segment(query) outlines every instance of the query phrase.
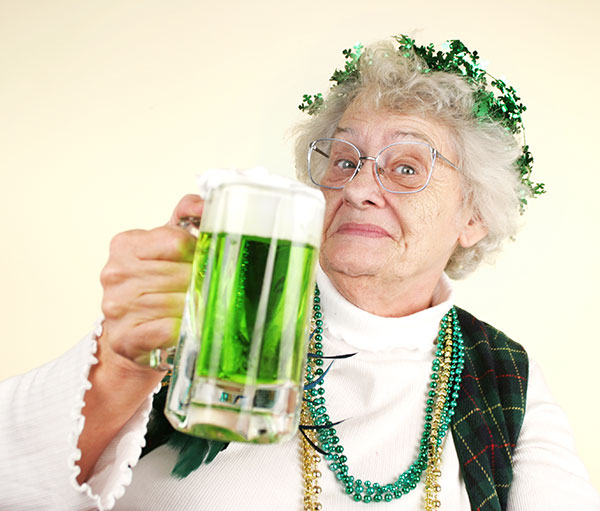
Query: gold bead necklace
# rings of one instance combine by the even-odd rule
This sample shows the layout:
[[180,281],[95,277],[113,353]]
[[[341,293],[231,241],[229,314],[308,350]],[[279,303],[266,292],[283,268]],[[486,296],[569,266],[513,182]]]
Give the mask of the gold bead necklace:
[[345,488],[345,492],[356,502],[390,502],[415,489],[425,471],[424,510],[431,511],[438,509],[441,505],[438,495],[440,491],[441,463],[444,442],[457,401],[464,361],[464,348],[456,311],[453,306],[441,321],[425,410],[425,422],[417,458],[395,482],[383,485],[357,479],[349,474],[346,455],[327,412],[325,401],[324,378],[333,363],[323,370],[324,358],[341,358],[345,357],[324,357],[322,339],[323,325],[319,291],[316,287],[314,298],[308,359],[306,369],[304,397],[301,413],[301,428],[300,450],[304,481],[304,511],[318,511],[324,509],[318,499],[322,491],[320,484],[321,472],[318,467],[322,453],[330,469]]

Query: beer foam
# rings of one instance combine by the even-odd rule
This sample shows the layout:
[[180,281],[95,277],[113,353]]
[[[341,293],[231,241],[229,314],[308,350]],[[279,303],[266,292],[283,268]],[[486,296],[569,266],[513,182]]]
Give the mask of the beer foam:
[[243,170],[210,169],[197,177],[199,192],[206,202],[200,227],[200,231],[217,233],[223,232],[289,240],[302,243],[307,243],[318,248],[320,244],[325,205],[325,201],[321,191],[280,175],[271,173],[264,166]]

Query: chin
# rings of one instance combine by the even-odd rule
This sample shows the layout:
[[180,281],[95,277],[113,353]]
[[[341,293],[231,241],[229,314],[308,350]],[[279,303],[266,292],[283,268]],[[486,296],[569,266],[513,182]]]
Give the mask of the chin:
[[342,253],[337,252],[331,256],[325,253],[320,259],[320,263],[322,268],[326,273],[331,272],[338,272],[353,277],[372,275],[378,274],[385,265],[383,261],[379,261],[377,257],[372,257],[372,254],[366,253],[350,253],[346,252]]

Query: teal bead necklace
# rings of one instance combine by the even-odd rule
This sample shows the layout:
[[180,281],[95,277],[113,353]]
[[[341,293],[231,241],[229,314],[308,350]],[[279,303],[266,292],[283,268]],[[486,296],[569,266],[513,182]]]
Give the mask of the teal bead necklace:
[[318,500],[321,489],[318,484],[321,473],[315,468],[321,457],[314,450],[322,454],[330,469],[343,487],[346,494],[355,501],[366,503],[388,502],[401,497],[416,488],[425,471],[425,510],[432,510],[441,506],[437,496],[440,490],[439,482],[442,448],[457,402],[464,362],[464,345],[456,311],[453,306],[441,320],[425,408],[425,419],[417,456],[410,466],[393,483],[383,484],[359,479],[350,474],[348,460],[335,427],[339,423],[332,423],[326,405],[324,379],[333,362],[327,368],[323,368],[326,358],[323,353],[323,325],[319,288],[315,288],[308,359],[305,376],[304,399],[301,417],[303,426],[302,454],[305,486],[304,511],[317,511],[323,509]]

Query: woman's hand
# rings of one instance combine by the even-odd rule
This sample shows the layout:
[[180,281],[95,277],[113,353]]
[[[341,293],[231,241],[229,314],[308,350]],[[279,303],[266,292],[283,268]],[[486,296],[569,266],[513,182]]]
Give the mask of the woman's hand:
[[155,348],[171,346],[176,342],[190,276],[196,238],[176,225],[181,217],[201,217],[204,201],[197,195],[187,195],[180,201],[167,225],[149,231],[137,230],[121,233],[114,237],[111,243],[109,259],[100,277],[104,290],[102,307],[105,317],[102,334],[98,340],[98,364],[91,367],[89,380],[92,385],[84,397],[85,405],[82,412],[85,417],[85,425],[77,443],[81,452],[79,482],[87,480],[97,460],[108,444],[151,393],[165,374],[139,364],[133,360]]
[[197,196],[189,195],[181,200],[167,225],[149,231],[135,230],[119,234],[112,239],[109,259],[101,274],[101,280],[104,290],[102,309],[105,316],[101,341],[103,350],[109,350],[114,354],[113,363],[126,371],[147,373],[148,369],[131,362],[142,358],[155,348],[172,346],[176,343],[187,289],[190,277],[196,238],[177,225],[178,219],[188,216],[201,216],[204,201]]

